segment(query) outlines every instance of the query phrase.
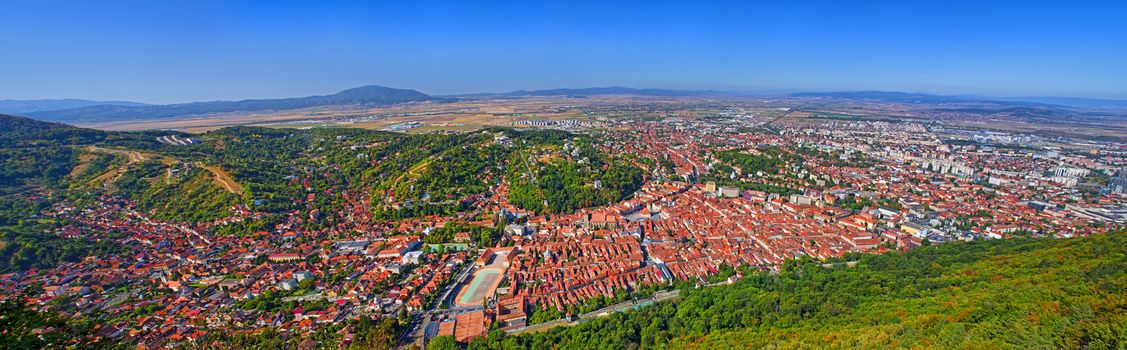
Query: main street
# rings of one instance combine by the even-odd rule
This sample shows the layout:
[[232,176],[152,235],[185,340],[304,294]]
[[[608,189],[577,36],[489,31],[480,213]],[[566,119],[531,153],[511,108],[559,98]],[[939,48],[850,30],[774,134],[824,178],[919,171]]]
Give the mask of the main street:
[[412,344],[418,342],[425,344],[425,339],[432,320],[435,315],[439,315],[447,312],[458,313],[477,310],[481,309],[481,306],[463,307],[455,307],[449,308],[445,306],[453,304],[454,293],[475,270],[475,266],[471,259],[462,269],[451,282],[446,285],[443,290],[426,311],[417,312],[412,315],[412,321],[405,329],[399,340],[399,344],[403,345]]

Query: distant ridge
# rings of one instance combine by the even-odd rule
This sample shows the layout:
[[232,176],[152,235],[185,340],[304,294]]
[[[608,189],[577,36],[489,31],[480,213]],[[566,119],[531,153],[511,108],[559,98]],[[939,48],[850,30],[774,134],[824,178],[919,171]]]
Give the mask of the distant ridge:
[[1076,107],[1095,108],[1127,108],[1127,100],[1103,99],[1068,97],[1036,96],[1028,96],[1026,97],[996,97],[992,99],[1004,101],[1022,101],[1061,105]]
[[235,112],[252,112],[293,109],[329,105],[365,105],[378,106],[409,102],[442,100],[415,90],[400,89],[371,85],[346,90],[330,95],[277,99],[257,99],[234,101],[197,102],[180,104],[131,106],[127,105],[98,105],[69,109],[26,113],[26,115],[42,120],[76,122],[98,122],[169,118],[186,116]]
[[493,97],[549,96],[580,96],[603,95],[626,95],[672,97],[683,96],[734,96],[739,94],[731,92],[712,90],[683,90],[640,88],[616,87],[592,87],[588,88],[563,88],[539,90],[523,90],[501,93],[482,93],[454,95],[458,97],[478,97],[482,98]]
[[23,114],[35,112],[51,111],[80,108],[101,105],[130,106],[144,106],[148,104],[134,102],[122,101],[99,101],[80,99],[46,99],[18,100],[6,99],[0,101],[0,113],[17,114]]
[[452,101],[460,99],[533,97],[538,96],[557,96],[580,97],[603,95],[621,95],[667,97],[695,97],[782,96],[802,98],[817,98],[878,101],[894,103],[925,104],[971,104],[975,107],[992,107],[999,109],[1014,107],[1053,109],[1052,114],[1060,113],[1060,108],[1086,108],[1127,109],[1127,101],[1119,100],[1058,97],[996,97],[969,95],[940,95],[921,93],[878,91],[799,92],[782,95],[713,90],[688,90],[617,87],[562,88],[537,90],[521,90],[497,93],[476,93],[441,96],[434,96],[410,89],[401,89],[370,85],[340,91],[336,94],[278,99],[252,99],[237,101],[216,101],[161,105],[150,105],[132,102],[114,101],[96,101],[72,99],[52,100],[0,100],[0,113],[26,115],[40,120],[79,123],[161,119],[235,112],[267,112],[321,106],[348,105],[378,106],[421,101]]
[[0,138],[2,138],[9,133],[18,132],[18,133],[42,131],[66,129],[73,129],[77,127],[61,123],[48,122],[37,120],[30,118],[19,116],[0,114],[0,130],[3,134]]
[[989,103],[1010,106],[1049,108],[1057,107],[1096,108],[1127,108],[1127,100],[1098,99],[1063,97],[1002,97],[967,95],[941,95],[921,93],[913,93],[882,91],[838,91],[836,92],[802,92],[787,94],[792,97],[814,97],[859,100],[868,100],[899,103],[966,103],[970,102]]
[[[100,130],[86,129],[60,123],[41,121],[25,117],[0,114],[0,151],[5,151],[0,153],[0,169],[7,168],[3,165],[11,166],[19,157],[8,159],[14,155],[10,151],[15,148],[23,148],[27,150],[43,150],[53,144],[58,143],[69,144],[73,142],[84,142],[94,138],[103,137],[106,132]],[[5,177],[15,177],[10,173],[4,173],[0,170],[0,188],[5,182]],[[44,168],[48,168],[52,165],[42,164]],[[6,193],[4,189],[0,189],[0,193]]]
[[787,96],[794,97],[815,97],[860,100],[871,100],[887,102],[904,103],[943,103],[966,102],[984,101],[987,99],[967,96],[951,96],[917,93],[894,92],[884,91],[839,91],[837,92],[804,92],[792,93]]

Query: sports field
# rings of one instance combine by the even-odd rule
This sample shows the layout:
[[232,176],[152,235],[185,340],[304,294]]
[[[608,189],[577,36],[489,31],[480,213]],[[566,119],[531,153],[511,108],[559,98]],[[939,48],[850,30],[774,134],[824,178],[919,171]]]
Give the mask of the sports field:
[[493,293],[501,279],[501,271],[494,268],[488,267],[476,272],[471,282],[463,288],[456,300],[457,306],[463,306],[480,305],[485,298]]
[[456,306],[479,306],[487,297],[492,296],[500,284],[508,267],[505,258],[509,252],[505,251],[503,252],[497,252],[489,262],[489,264],[475,271],[471,280],[467,283],[461,286],[458,294],[454,301]]

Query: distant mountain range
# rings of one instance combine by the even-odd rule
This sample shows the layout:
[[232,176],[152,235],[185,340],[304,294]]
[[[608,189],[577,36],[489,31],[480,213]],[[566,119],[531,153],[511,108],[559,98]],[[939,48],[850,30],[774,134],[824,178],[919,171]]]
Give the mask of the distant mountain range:
[[1029,97],[992,97],[991,99],[1002,101],[1014,101],[1031,102],[1075,107],[1096,108],[1120,108],[1127,109],[1127,100],[1101,99],[1065,97],[1031,96]]
[[742,95],[738,93],[714,90],[682,90],[639,88],[617,87],[592,87],[590,88],[565,88],[538,90],[523,90],[501,93],[480,93],[456,95],[450,97],[472,98],[491,97],[513,97],[536,96],[582,96],[605,95],[627,95],[650,96],[668,97],[687,96],[727,96]]
[[1052,108],[1065,107],[1090,108],[1127,108],[1127,100],[1098,99],[1066,97],[1003,97],[968,95],[941,95],[918,93],[913,93],[878,91],[843,91],[841,92],[806,92],[794,93],[787,95],[794,97],[813,97],[855,100],[868,100],[899,103],[920,103],[927,104],[950,103],[989,103],[1013,106]]
[[0,112],[12,114],[24,114],[36,112],[51,111],[81,108],[100,105],[127,106],[145,106],[148,104],[134,102],[120,101],[98,101],[79,99],[38,99],[34,100],[0,100]]
[[[135,105],[107,104],[93,105],[76,108],[38,111],[23,114],[40,120],[78,122],[99,122],[169,118],[220,113],[273,111],[332,105],[359,105],[378,106],[409,102],[443,100],[414,90],[392,88],[372,85],[345,90],[331,95],[276,99],[256,99],[236,101],[218,101],[160,105]],[[6,110],[0,109],[0,112],[13,113]]]
[[1013,97],[1006,98],[970,95],[938,95],[915,93],[872,91],[851,91],[849,92],[813,92],[793,93],[788,96],[806,98],[820,98],[840,100],[867,101],[907,104],[919,104],[940,112],[953,112],[977,114],[987,116],[1003,116],[1023,118],[1043,123],[1073,119],[1106,118],[1121,118],[1127,116],[1127,101],[1056,97],[1031,97],[1027,98]]
[[787,96],[794,97],[827,98],[855,100],[868,100],[899,103],[925,103],[929,104],[942,103],[967,102],[979,101],[980,99],[969,96],[950,96],[916,93],[893,92],[879,91],[843,91],[839,92],[806,92],[792,93]]
[[[515,98],[537,96],[560,96],[581,97],[601,95],[626,95],[668,97],[711,96],[757,96],[749,93],[712,90],[682,90],[614,87],[570,88],[538,90],[521,90],[509,92],[433,96],[414,90],[371,85],[346,90],[330,95],[275,99],[255,99],[236,101],[217,101],[159,105],[117,101],[96,101],[72,99],[52,100],[0,100],[0,113],[24,115],[41,120],[80,123],[159,119],[236,112],[250,113],[336,105],[382,106],[400,103],[427,101],[445,102],[463,99],[496,98]],[[840,92],[802,92],[783,95],[759,95],[805,98],[817,98],[877,101],[895,103],[926,104],[978,104],[975,108],[998,108],[1021,107],[1045,109],[1041,112],[1023,112],[1055,115],[1063,113],[1066,107],[1094,109],[1127,109],[1127,101],[1119,100],[1055,97],[995,97],[968,95],[947,95],[878,91],[844,91]]]

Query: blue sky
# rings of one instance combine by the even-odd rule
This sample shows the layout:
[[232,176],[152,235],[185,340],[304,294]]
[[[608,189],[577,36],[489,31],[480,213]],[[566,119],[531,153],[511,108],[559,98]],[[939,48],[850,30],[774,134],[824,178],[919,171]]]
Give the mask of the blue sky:
[[757,92],[851,90],[877,90],[1010,96],[1044,95],[1127,99],[1127,2],[945,1],[684,1],[424,2],[337,2],[317,1],[285,3],[222,1],[0,1],[0,98],[79,98],[128,100],[161,103],[324,94],[361,85],[376,84],[440,94],[566,87],[611,86],[726,89]]

